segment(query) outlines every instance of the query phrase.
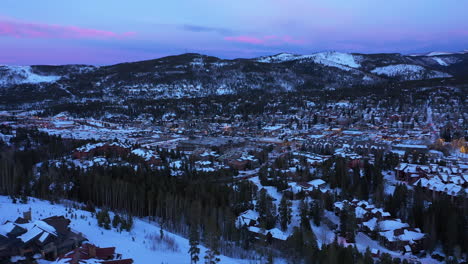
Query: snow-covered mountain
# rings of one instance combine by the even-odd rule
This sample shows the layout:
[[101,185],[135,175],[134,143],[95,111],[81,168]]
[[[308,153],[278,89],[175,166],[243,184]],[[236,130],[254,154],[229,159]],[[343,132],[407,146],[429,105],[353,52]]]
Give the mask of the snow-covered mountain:
[[60,76],[51,75],[45,74],[37,73],[33,70],[31,66],[0,66],[0,86],[12,85],[15,84],[30,83],[34,84],[41,83],[50,83],[58,81],[62,77]]
[[260,62],[267,63],[280,63],[288,61],[299,61],[297,60],[305,61],[309,60],[322,65],[340,68],[345,70],[347,67],[354,68],[358,68],[361,66],[358,62],[361,58],[361,56],[348,53],[332,52],[323,52],[310,55],[297,55],[286,53],[281,53],[276,55],[270,56],[261,57],[257,60]]
[[41,102],[45,100],[81,100],[86,98],[96,100],[117,100],[131,98],[148,99],[194,97],[242,93],[253,90],[259,90],[269,92],[280,92],[312,89],[357,87],[388,82],[442,78],[466,78],[468,70],[468,53],[434,54],[415,56],[396,54],[366,54],[331,52],[322,52],[308,55],[298,55],[286,53],[250,59],[240,59],[228,60],[197,54],[184,54],[151,60],[97,67],[84,65],[46,66],[0,66],[0,103],[6,104],[11,103]]
[[454,52],[438,51],[434,51],[426,53],[412,54],[409,55],[411,56],[434,56],[449,55],[464,54],[468,53],[468,50],[462,50],[464,51]]

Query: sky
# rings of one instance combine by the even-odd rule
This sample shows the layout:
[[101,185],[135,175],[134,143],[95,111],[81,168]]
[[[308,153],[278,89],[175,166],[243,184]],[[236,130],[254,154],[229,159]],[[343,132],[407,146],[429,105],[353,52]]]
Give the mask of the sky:
[[2,0],[0,8],[0,64],[15,65],[48,64],[85,64],[104,65],[122,62],[143,60],[190,52],[216,56],[222,58],[249,58],[286,52],[298,54],[307,54],[324,51],[333,51],[367,53],[417,53],[433,51],[455,51],[468,50],[468,1],[462,0],[260,0],[131,0],[83,0],[75,1],[53,0]]

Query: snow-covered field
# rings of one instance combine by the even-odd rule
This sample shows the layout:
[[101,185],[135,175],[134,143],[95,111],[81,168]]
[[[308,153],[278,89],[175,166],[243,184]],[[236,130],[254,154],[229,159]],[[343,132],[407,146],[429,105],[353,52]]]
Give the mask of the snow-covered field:
[[[74,231],[83,233],[89,242],[101,247],[116,247],[116,252],[122,254],[123,258],[132,258],[136,264],[158,264],[162,263],[175,264],[179,264],[190,263],[189,253],[188,255],[189,244],[187,239],[169,232],[164,232],[165,236],[168,236],[174,239],[179,249],[175,252],[168,249],[163,245],[159,247],[153,243],[147,237],[153,235],[159,236],[159,226],[144,220],[135,218],[133,229],[129,232],[123,231],[119,233],[116,229],[108,230],[98,227],[96,218],[92,216],[90,212],[79,210],[73,210],[73,214],[76,214],[77,218],[71,218],[66,206],[59,204],[54,204],[34,198],[30,198],[28,204],[13,203],[9,197],[4,196],[0,196],[0,225],[8,220],[13,221],[31,208],[32,214],[32,220],[39,220],[51,216],[62,215],[72,220],[70,226]],[[250,260],[233,259],[221,255],[221,263],[231,264],[238,263],[255,263]],[[207,248],[201,247],[201,252],[200,259],[203,260],[204,254]],[[40,263],[48,263],[45,260]]]

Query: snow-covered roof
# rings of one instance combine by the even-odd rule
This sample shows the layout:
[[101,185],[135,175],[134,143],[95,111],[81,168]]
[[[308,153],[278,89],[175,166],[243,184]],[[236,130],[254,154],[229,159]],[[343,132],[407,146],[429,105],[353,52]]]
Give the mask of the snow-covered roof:
[[425,145],[408,144],[397,144],[393,146],[396,148],[404,148],[421,149],[425,149],[429,148]]
[[340,210],[342,210],[344,206],[344,203],[342,202],[335,202],[334,205],[334,207]]
[[410,226],[406,223],[403,223],[399,220],[384,220],[379,222],[379,229],[383,231],[386,231],[398,229],[408,227]]
[[50,235],[57,236],[57,233],[54,227],[51,226],[45,222],[40,220],[38,220],[33,222],[24,224],[16,224],[19,226],[24,228],[28,231],[17,238],[21,239],[21,240],[26,243],[33,239],[34,238],[40,236],[39,240],[42,242]]
[[254,233],[266,235],[269,233],[271,234],[273,238],[281,240],[287,240],[287,239],[289,236],[284,232],[277,228],[274,228],[269,230],[265,230],[258,227],[252,226],[250,226],[248,230]]
[[253,210],[248,210],[244,212],[237,218],[237,224],[238,222],[239,226],[248,225],[250,224],[250,220],[257,220],[259,216],[258,212],[257,212]]
[[7,237],[7,234],[11,232],[14,229],[15,225],[13,223],[9,222],[6,223],[2,225],[0,225],[0,235]]
[[355,212],[356,218],[363,218],[367,212],[365,209],[359,206],[358,205],[355,209]]
[[376,229],[377,225],[377,217],[376,219],[375,217],[367,221],[362,223],[362,224],[368,228],[372,231]]
[[406,241],[413,241],[420,240],[420,239],[424,238],[425,234],[420,232],[413,231],[405,229],[403,232],[404,232],[402,235],[398,236],[399,240]]
[[324,180],[320,179],[315,179],[313,180],[308,182],[308,184],[312,185],[314,188],[318,188],[320,186],[324,184],[326,184],[326,182]]
[[404,241],[408,242],[412,244],[416,241],[421,239],[424,238],[425,234],[417,231],[407,230],[409,229],[403,229],[403,234],[399,235],[395,235],[395,230],[391,230],[383,232],[380,232],[380,235],[386,238],[387,240],[392,242],[397,241]]

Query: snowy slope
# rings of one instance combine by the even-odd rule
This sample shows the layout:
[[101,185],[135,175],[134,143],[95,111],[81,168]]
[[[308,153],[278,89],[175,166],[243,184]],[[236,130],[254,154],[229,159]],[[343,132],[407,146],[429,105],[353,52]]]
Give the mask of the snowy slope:
[[426,78],[437,78],[452,77],[448,74],[443,72],[436,71],[432,71],[428,70],[422,66],[418,65],[404,64],[396,64],[394,65],[389,65],[375,68],[370,72],[380,75],[384,75],[390,77],[399,77],[405,80],[418,80]]
[[279,54],[274,55],[270,56],[267,56],[261,57],[257,59],[258,62],[267,63],[279,63],[283,62],[297,60],[307,55],[298,55],[287,53],[281,53]]
[[455,54],[457,53],[445,52],[431,52],[425,55],[428,56],[433,56],[448,55]]
[[[123,258],[133,258],[134,262],[138,264],[169,263],[190,263],[188,254],[189,244],[187,239],[168,232],[164,232],[166,236],[172,237],[176,242],[178,246],[178,251],[174,252],[165,248],[160,248],[152,249],[152,244],[148,236],[153,235],[159,236],[159,227],[152,223],[139,219],[135,219],[133,228],[130,232],[122,231],[120,234],[116,229],[108,230],[98,227],[96,218],[91,216],[90,212],[79,210],[75,210],[72,212],[78,216],[72,219],[67,213],[67,208],[63,205],[58,204],[53,205],[47,201],[42,201],[35,198],[30,198],[29,204],[13,204],[10,198],[5,196],[0,196],[0,225],[8,220],[13,221],[25,211],[32,210],[32,220],[37,220],[56,215],[63,215],[71,220],[70,227],[77,232],[81,232],[88,238],[89,242],[101,247],[116,247],[116,252],[122,254]],[[231,264],[238,263],[252,263],[247,260],[239,260],[221,256],[221,263]],[[207,248],[201,247],[201,252],[200,259],[203,260],[204,254]]]
[[0,85],[18,84],[27,83],[31,83],[35,84],[40,83],[51,83],[56,81],[60,79],[60,76],[52,76],[40,75],[32,72],[31,66],[0,66]]
[[334,64],[344,65],[345,66],[353,68],[358,68],[361,66],[358,61],[359,57],[348,53],[332,52],[321,52],[323,53],[318,53],[311,55],[315,62],[329,66],[334,66]]
[[433,61],[434,60],[439,64],[442,66],[448,66],[449,64],[442,59],[443,58],[437,57],[433,57]]
[[358,68],[361,66],[358,61],[359,61],[359,57],[349,53],[331,52],[322,52],[309,55],[298,55],[286,53],[282,53],[272,56],[260,57],[257,61],[265,63],[279,63],[288,61],[305,60],[312,60],[313,62],[327,66],[337,67],[339,68],[346,69],[346,67],[354,68]]

